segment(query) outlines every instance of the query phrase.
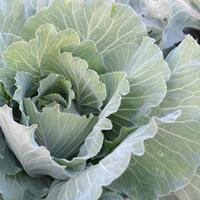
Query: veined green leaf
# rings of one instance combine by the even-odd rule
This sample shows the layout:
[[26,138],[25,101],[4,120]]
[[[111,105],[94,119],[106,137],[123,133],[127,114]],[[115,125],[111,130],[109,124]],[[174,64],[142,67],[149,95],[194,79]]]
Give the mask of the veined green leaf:
[[69,176],[69,174],[65,168],[65,167],[60,165],[53,160],[51,156],[49,151],[43,146],[38,146],[34,139],[34,133],[36,129],[36,125],[29,127],[24,126],[14,121],[12,114],[12,110],[6,105],[0,108],[0,125],[2,129],[7,142],[10,148],[16,156],[20,162],[27,173],[31,176],[35,176],[48,175],[58,179],[67,179]]
[[140,46],[133,44],[125,44],[118,47],[109,52],[104,58],[105,64],[107,68],[107,71],[123,71],[127,73],[127,76],[131,86],[129,94],[123,98],[122,102],[118,111],[111,118],[112,121],[119,126],[134,126],[139,123],[141,119],[150,114],[151,108],[159,105],[163,99],[166,93],[167,89],[166,84],[166,80],[168,80],[170,73],[169,69],[165,61],[164,61],[162,53],[154,43],[153,45],[153,40],[148,38],[144,38]]
[[[63,53],[63,56],[60,56],[59,49],[70,49],[76,52],[75,45],[79,44],[79,38],[75,31],[71,30],[62,31],[58,33],[53,25],[47,24],[40,27],[37,31],[36,35],[36,39],[32,40],[28,43],[24,42],[18,42],[9,47],[7,51],[4,54],[4,59],[8,67],[3,68],[0,74],[2,82],[11,88],[13,84],[12,78],[14,71],[24,71],[32,74],[35,78],[54,72],[59,73],[64,73],[64,75],[68,77],[71,82],[76,95],[76,98],[78,109],[81,113],[92,111],[97,112],[102,105],[102,101],[105,99],[106,95],[105,86],[98,79],[98,74],[91,70],[87,70],[88,66],[86,62],[78,58],[74,58],[67,53]],[[7,76],[5,80],[5,72]],[[81,78],[80,82],[77,81]]]
[[[0,17],[0,53],[2,53],[8,46],[14,42],[21,40],[21,37],[17,36],[24,24],[26,19],[31,16],[35,15],[38,12],[46,7],[50,6],[52,4],[53,0],[14,0],[14,2],[10,0],[1,0],[0,3],[0,9],[2,9],[2,11]],[[86,41],[79,46],[74,49],[74,51],[75,57],[78,53],[79,57],[83,58],[88,61],[89,65],[92,69],[93,68],[97,69],[98,71],[102,71],[102,68],[104,68],[102,59],[100,55],[96,52],[96,47],[94,42],[92,41]]]
[[17,71],[22,71],[26,72],[31,73],[31,75],[35,77],[39,77],[44,75],[43,70],[44,65],[49,68],[57,66],[59,64],[58,57],[60,49],[64,48],[73,49],[73,45],[79,44],[79,37],[75,31],[71,30],[66,30],[58,33],[53,25],[47,24],[42,26],[37,30],[36,34],[36,38],[28,42],[23,41],[17,42],[11,45],[6,51],[3,55],[3,59],[6,63],[6,67],[0,70],[0,80],[6,85],[7,89],[11,96],[13,95],[13,87],[15,83],[14,78]]
[[87,118],[86,116],[81,116],[71,113],[60,112],[59,104],[58,106],[44,108],[42,112],[38,112],[33,103],[30,99],[25,99],[25,109],[27,114],[30,118],[31,124],[38,124],[38,129],[36,133],[36,140],[39,144],[44,146],[50,151],[52,156],[56,158],[63,158],[69,159],[74,156],[78,152],[80,147],[83,143],[86,138],[92,130],[93,127],[97,121],[97,117],[92,116],[92,115]]
[[175,50],[170,53],[166,59],[172,72],[170,79],[167,83],[168,90],[165,98],[159,107],[155,111],[154,109],[153,115],[164,115],[178,109],[182,109],[182,114],[179,120],[200,120],[200,103],[199,99],[200,95],[198,86],[200,83],[200,48],[196,41],[190,36],[187,36],[185,39]]
[[0,173],[2,173],[8,175],[14,175],[21,170],[21,168],[15,157],[7,145],[5,140],[3,136],[2,130],[0,130]]
[[16,70],[17,71],[23,71],[28,72],[35,76],[43,75],[42,70],[43,66],[49,67],[49,68],[53,66],[57,66],[59,62],[58,61],[59,50],[63,48],[71,48],[75,45],[79,43],[79,37],[75,31],[69,29],[58,33],[53,25],[47,24],[42,26],[37,30],[36,34],[36,38],[28,42],[20,41],[22,42],[17,42],[10,46],[4,54],[3,57],[8,67]]
[[12,33],[17,35],[19,33],[25,22],[26,18],[24,11],[23,0],[1,0],[0,3],[0,32],[3,33]]
[[159,43],[162,39],[163,33],[168,23],[168,19],[170,15],[170,7],[167,2],[168,1],[158,0],[116,0],[119,2],[129,4],[137,13],[143,21],[147,27],[148,33],[150,37],[154,38],[157,43]]
[[18,35],[20,32],[26,21],[28,17],[35,15],[40,9],[45,7],[51,4],[52,2],[52,0],[1,0],[0,3],[0,32],[3,33],[12,33],[16,35]]
[[17,175],[13,176],[8,176],[0,173],[0,193],[2,194],[3,200],[25,200],[27,196],[29,198],[27,199],[41,200],[41,197],[46,194],[47,190],[49,186],[49,182],[47,178],[40,179],[36,179],[28,177],[25,173],[18,173]]
[[[200,81],[200,48],[195,39],[200,43],[200,39],[198,35],[200,27],[200,0],[171,0],[167,1],[155,0],[0,0],[0,107],[0,155],[0,199],[5,200],[74,200],[121,199],[148,200],[163,199],[183,200],[187,199],[195,200],[199,198],[200,134],[200,94],[199,89]],[[164,54],[169,53],[165,61],[159,46],[164,49]],[[53,183],[47,191],[50,179]],[[185,36],[183,35],[191,32],[192,36]],[[155,38],[155,41],[147,36],[147,31],[149,36]],[[185,40],[179,44],[181,39]]]
[[[182,110],[182,113],[178,120],[172,124],[164,124],[159,126],[157,135],[152,140],[148,140],[145,145],[145,155],[142,157],[135,157],[126,172],[115,182],[110,186],[119,192],[124,193],[134,199],[153,200],[158,196],[166,194],[172,191],[175,191],[187,184],[194,174],[195,170],[200,164],[200,139],[199,134],[200,130],[199,113],[199,94],[198,83],[200,79],[200,56],[199,52],[200,48],[192,37],[188,36],[180,45],[177,49],[170,54],[167,60],[172,71],[172,75],[167,83],[168,91],[163,102],[151,115],[165,115],[178,109]],[[128,186],[132,184],[132,188]]]
[[25,113],[24,106],[24,104],[23,99],[32,95],[36,92],[38,85],[35,79],[30,73],[24,72],[17,72],[15,79],[16,81],[15,85],[17,89],[16,89],[14,94],[13,99],[18,102],[20,111],[21,111],[22,115],[22,122],[26,125],[28,125],[28,118]]
[[81,200],[85,199],[92,200],[97,200],[100,196],[102,192],[102,186],[106,186],[112,183],[112,181],[119,177],[124,171],[128,167],[131,156],[132,153],[136,155],[144,155],[144,143],[143,145],[144,140],[154,137],[158,129],[158,125],[164,123],[173,123],[172,121],[176,120],[177,116],[179,116],[179,112],[172,115],[162,119],[154,118],[150,121],[150,123],[146,125],[141,127],[134,132],[121,143],[113,152],[103,159],[97,164],[90,167],[80,174],[71,178],[69,181],[55,181],[52,186],[50,191],[46,199],[47,200],[62,200],[66,199],[66,197],[70,200]]
[[113,73],[108,73],[101,75],[100,79],[106,85],[107,97],[104,102],[104,107],[101,113],[100,114],[100,118],[104,118],[109,116],[114,113],[116,113],[121,104],[122,96],[123,96],[127,95],[130,91],[130,87],[129,83],[127,79],[126,80],[127,76],[125,73],[121,72],[111,72]]
[[196,200],[200,199],[200,167],[199,167],[196,172],[190,183],[185,187],[167,196],[159,198],[159,200]]
[[[13,43],[22,39],[20,36],[18,36],[27,18],[33,15],[37,12],[39,11],[37,10],[48,3],[46,2],[48,1],[43,1],[43,5],[41,5],[42,1],[40,0],[31,0],[31,2],[26,0],[25,1],[21,0],[0,0],[0,65],[4,65],[4,63],[1,57],[1,53],[5,50],[6,50],[9,45]],[[33,3],[37,8],[37,9],[33,9]]]
[[193,34],[194,38],[198,37],[198,33],[194,34],[195,30],[188,33],[184,30],[188,28],[199,30],[200,28],[200,0],[166,0],[168,1],[162,0],[116,0],[120,2],[128,4],[136,11],[143,21],[147,27],[149,36],[155,39],[159,45],[161,49],[163,49],[167,52],[176,47],[177,44],[185,38],[185,34]]
[[[57,161],[62,163],[66,165],[74,165],[75,163],[79,163],[79,166],[85,166],[85,161],[97,155],[99,152],[102,146],[103,142],[103,135],[102,131],[105,130],[110,130],[112,127],[111,121],[106,118],[115,112],[116,112],[120,105],[120,102],[122,98],[122,96],[126,95],[129,91],[129,86],[128,81],[125,74],[121,72],[113,72],[115,73],[111,73],[105,74],[101,76],[101,80],[105,83],[107,90],[107,99],[104,101],[108,103],[107,104],[103,109],[100,114],[98,118],[98,122],[94,125],[93,129],[86,139],[80,150],[78,157],[73,158],[72,161],[68,161],[63,159],[56,159]],[[113,90],[110,90],[111,86],[112,86]]]
[[[102,81],[103,81],[109,89],[110,85],[115,85],[112,90],[108,90],[108,95],[107,99],[108,103],[99,116],[98,121],[95,122],[95,118],[91,119],[85,119],[85,117],[77,116],[73,114],[67,113],[56,115],[55,110],[46,108],[44,112],[40,114],[32,109],[32,111],[27,113],[33,121],[31,122],[39,124],[39,132],[41,127],[43,135],[42,139],[43,141],[45,137],[45,142],[51,141],[52,144],[46,145],[55,149],[49,150],[52,152],[55,150],[57,151],[62,149],[63,155],[53,155],[57,158],[53,158],[60,164],[65,165],[67,169],[78,172],[85,167],[86,160],[96,155],[100,150],[102,146],[103,138],[102,130],[111,129],[111,125],[109,120],[105,117],[107,117],[118,110],[116,109],[120,106],[121,96],[128,94],[129,88],[128,82],[124,73],[118,72],[106,74],[101,76]],[[74,157],[71,161],[64,159],[78,143],[79,144],[85,140],[85,141],[80,150],[78,157]],[[50,120],[50,118],[54,119],[51,126],[46,127],[44,120]],[[91,132],[81,130],[84,125],[89,131],[89,127],[94,126]],[[68,137],[58,137],[58,132],[64,136],[63,133],[69,133]],[[91,120],[97,124],[91,123],[87,126],[86,121]],[[26,106],[29,111],[30,111],[32,106],[28,103]],[[64,129],[57,128],[57,125],[63,125],[61,126],[66,128]],[[86,140],[84,136],[82,141],[81,139],[81,134],[87,136]],[[71,144],[71,146],[63,146],[60,144],[67,144]],[[78,129],[70,131],[70,127],[76,128]],[[66,142],[66,139],[69,139],[69,142]],[[51,133],[51,136],[46,134]],[[64,153],[63,149],[67,150]],[[74,119],[72,122],[72,116]],[[83,123],[81,125],[81,119]],[[37,137],[39,140],[40,136]],[[74,126],[71,124],[74,123]],[[76,125],[79,124],[79,126]],[[77,137],[74,136],[77,135]]]
[[60,65],[51,69],[51,71],[65,75],[70,81],[72,85],[72,88],[75,94],[75,101],[77,110],[82,114],[97,113],[99,113],[100,109],[100,108],[103,104],[103,100],[105,100],[106,96],[106,89],[104,84],[99,80],[99,76],[95,71],[88,69],[88,65],[87,62],[77,57],[74,57],[69,53],[64,52],[61,56],[60,59]]
[[[195,3],[190,0],[185,0],[177,1],[169,0],[165,2],[169,5],[171,12],[171,14],[168,20],[169,21],[168,25],[165,29],[163,35],[162,41],[160,42],[160,46],[162,49],[170,47],[184,39],[185,37],[183,30],[186,27],[188,27],[200,29],[200,12],[195,5]],[[197,7],[200,2],[196,2],[197,4],[196,3]]]
[[96,71],[99,74],[105,73],[105,68],[102,55],[101,55],[97,52],[96,45],[93,41],[83,41],[73,49],[72,54],[74,57],[78,57],[86,61],[87,61],[88,65],[89,68]]
[[3,59],[2,61],[2,56],[1,54],[6,50],[9,45],[17,41],[20,41],[22,38],[11,33],[0,33],[0,66],[3,66],[4,64]]
[[[22,32],[22,36],[26,39],[30,39],[34,37],[34,33],[39,26],[46,23],[51,23],[55,25],[59,30],[63,30],[67,28],[72,28],[78,32],[82,40],[90,40],[94,41],[97,47],[98,52],[102,54],[119,45],[123,43],[130,42],[140,42],[142,37],[146,35],[146,32],[143,24],[137,16],[133,10],[125,5],[117,4],[116,5],[114,0],[90,0],[86,1],[82,0],[56,0],[49,8],[42,11],[36,16],[28,20]],[[113,13],[113,7],[115,8]]]

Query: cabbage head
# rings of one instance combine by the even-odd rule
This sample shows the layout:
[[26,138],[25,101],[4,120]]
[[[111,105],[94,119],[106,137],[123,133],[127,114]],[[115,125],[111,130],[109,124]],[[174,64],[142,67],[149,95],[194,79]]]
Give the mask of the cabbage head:
[[[193,37],[189,35],[164,59],[162,51],[152,38],[148,36],[145,24],[139,15],[129,5],[111,0],[30,0],[0,0],[0,137],[0,200],[124,200],[128,198],[135,200],[163,200],[175,198],[183,200],[183,188],[187,185],[186,189],[189,195],[191,185],[197,184],[195,194],[198,200],[200,182],[197,168],[200,164],[200,47]],[[169,197],[162,197],[173,192]]]

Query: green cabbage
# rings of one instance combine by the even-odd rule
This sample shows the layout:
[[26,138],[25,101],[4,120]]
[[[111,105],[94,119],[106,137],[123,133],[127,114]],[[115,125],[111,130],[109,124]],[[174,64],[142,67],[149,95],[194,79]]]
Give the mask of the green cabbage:
[[[123,1],[107,0],[30,0],[0,0],[0,144],[0,199],[5,200],[117,200],[129,199],[138,200],[170,200],[175,199],[182,200],[188,197],[193,200],[200,198],[199,188],[200,184],[199,176],[200,156],[200,47],[195,39],[189,35],[183,37],[182,29],[186,27],[193,27],[190,20],[182,27],[175,27],[171,25],[173,20],[170,14],[174,7],[170,7],[166,2],[160,2],[158,7],[153,1],[130,1],[132,8]],[[187,2],[175,0],[174,4],[179,9],[183,8],[177,4],[182,3],[195,11],[199,15],[198,2]],[[162,49],[171,47],[177,42],[177,38],[183,41],[173,50],[164,58]],[[194,28],[199,28],[199,22],[197,17],[191,22],[196,24]],[[161,13],[153,15],[159,7]]]

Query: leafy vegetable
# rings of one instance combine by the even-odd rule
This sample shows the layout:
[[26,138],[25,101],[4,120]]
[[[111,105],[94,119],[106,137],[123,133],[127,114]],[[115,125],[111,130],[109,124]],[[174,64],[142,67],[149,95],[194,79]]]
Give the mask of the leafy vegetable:
[[[140,1],[90,0],[30,0],[0,0],[0,107],[0,199],[5,200],[39,199],[54,200],[107,200],[111,199],[122,200],[128,199],[141,200],[180,200],[187,198],[194,200],[199,199],[200,135],[200,96],[199,92],[200,76],[200,48],[198,44],[199,16],[200,12],[198,1],[162,1],[144,0]],[[184,33],[192,33],[184,38]],[[168,55],[164,58],[163,53]]]

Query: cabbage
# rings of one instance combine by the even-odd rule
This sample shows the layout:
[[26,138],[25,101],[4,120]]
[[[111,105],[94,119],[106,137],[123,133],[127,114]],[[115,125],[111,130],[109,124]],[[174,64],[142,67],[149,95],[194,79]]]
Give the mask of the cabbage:
[[[191,35],[183,36],[181,31],[186,27],[192,27],[189,21],[182,27],[175,27],[162,21],[170,18],[170,14],[174,7],[168,6],[166,2],[160,2],[159,6],[152,1],[144,1],[145,20],[137,1],[127,2],[120,2],[112,0],[58,0],[50,1],[30,0],[0,0],[0,107],[0,199],[5,200],[67,200],[122,200],[127,198],[137,200],[176,199],[181,200],[187,197],[195,200],[200,197],[199,190],[200,142],[200,95],[199,91],[200,77],[200,47],[195,39]],[[199,16],[198,4],[175,0],[174,4],[180,9],[179,3],[191,6]],[[177,38],[182,40],[178,47],[168,50],[168,56],[164,58],[162,49],[171,47],[177,42]],[[152,16],[157,8],[163,8],[164,19],[159,14]],[[195,28],[198,29],[198,18],[194,18]],[[154,23],[159,23],[162,28],[158,30]],[[150,28],[157,34],[151,34]]]

